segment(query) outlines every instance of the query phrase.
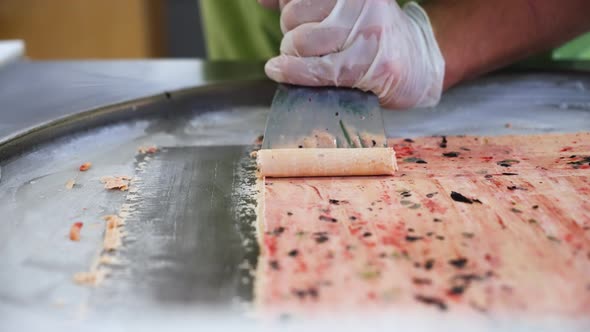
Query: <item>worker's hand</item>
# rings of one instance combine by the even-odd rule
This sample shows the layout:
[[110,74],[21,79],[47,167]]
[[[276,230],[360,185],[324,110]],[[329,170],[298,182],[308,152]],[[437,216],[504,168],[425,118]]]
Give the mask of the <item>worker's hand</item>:
[[335,86],[352,87],[375,93],[385,108],[408,108],[418,106],[431,106],[438,103],[442,90],[444,71],[444,60],[435,39],[427,14],[415,3],[408,3],[402,10],[394,0],[291,0],[283,7],[281,15],[281,27],[285,34],[281,44],[281,55],[268,61],[265,67],[266,74],[275,81],[308,86]]

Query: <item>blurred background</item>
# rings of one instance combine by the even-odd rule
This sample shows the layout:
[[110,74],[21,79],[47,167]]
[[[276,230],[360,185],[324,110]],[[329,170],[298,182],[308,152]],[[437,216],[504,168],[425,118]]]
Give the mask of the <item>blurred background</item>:
[[25,41],[27,57],[37,60],[52,59],[114,59],[170,57],[194,57],[205,58],[206,54],[198,0],[0,0],[0,39],[20,39]]

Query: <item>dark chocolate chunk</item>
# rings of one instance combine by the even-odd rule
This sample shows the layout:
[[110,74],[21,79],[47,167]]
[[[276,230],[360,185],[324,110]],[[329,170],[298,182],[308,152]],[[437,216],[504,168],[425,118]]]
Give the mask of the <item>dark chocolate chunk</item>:
[[539,208],[539,206],[538,205],[534,205],[533,204],[532,209],[536,209],[535,210]]
[[518,173],[504,172],[503,171],[502,175],[509,176],[514,176],[518,175]]
[[295,289],[291,292],[300,299],[304,299],[306,296],[308,291],[304,290]]
[[481,204],[482,202],[477,199],[475,199],[469,198],[457,192],[452,191],[450,197],[455,201],[470,204],[477,203]]
[[406,241],[410,242],[414,242],[420,240],[424,239],[423,238],[422,236],[409,236],[409,235],[405,237]]
[[285,231],[285,228],[281,226],[276,228],[275,228],[272,233],[273,235],[278,236],[281,234]]
[[435,260],[433,259],[427,259],[424,264],[424,268],[427,270],[433,269],[431,268],[434,266]]
[[328,235],[327,237],[327,232],[315,232],[313,235],[317,243],[323,243],[329,240]]
[[463,286],[453,286],[448,292],[449,295],[461,295],[465,291],[465,287]]
[[307,292],[309,296],[313,298],[317,298],[319,295],[318,290],[316,288],[312,287],[313,288],[309,288]]
[[416,285],[430,285],[432,282],[432,280],[428,278],[413,277],[412,280],[412,282]]
[[458,152],[449,152],[441,154],[445,157],[454,158],[459,156],[461,154]]
[[458,259],[453,259],[449,260],[449,264],[459,269],[462,269],[467,264],[468,260],[469,259],[463,258],[456,258]]
[[469,283],[473,281],[480,281],[485,279],[485,278],[479,275],[471,273],[472,274],[458,274],[452,277],[452,281],[454,282]]
[[442,219],[436,218],[435,219],[434,217],[433,222],[442,222]]
[[349,220],[354,221],[358,219],[354,216],[350,216],[349,219]]
[[291,212],[287,212],[288,217],[289,216],[292,216],[294,214]]
[[410,206],[407,207],[410,209],[417,209],[421,207],[421,204],[415,203]]
[[516,190],[520,190],[527,191],[527,189],[519,186],[508,186],[507,189],[512,191]]
[[297,249],[292,249],[294,250],[289,251],[288,255],[291,257],[295,257],[298,256],[299,252]]
[[319,218],[319,220],[329,222],[336,223],[338,220],[335,218],[322,215],[320,215]]
[[574,166],[572,167],[575,169],[576,169],[585,164],[586,164],[590,165],[590,156],[586,156],[588,157],[580,157],[581,159],[574,161],[566,163]]
[[280,270],[280,267],[278,261],[274,260],[273,260],[269,262],[269,266],[274,270]]
[[408,138],[404,139],[404,141],[410,143],[414,143],[414,140],[410,139],[411,138]]
[[372,236],[372,233],[370,232],[365,232],[364,234],[363,232],[363,237],[368,237]]
[[427,164],[427,162],[422,159],[415,157],[411,157],[403,160],[405,162],[412,163],[423,164]]
[[432,305],[438,307],[440,310],[445,311],[447,310],[447,306],[443,300],[439,298],[435,297],[420,295],[415,295],[415,299],[418,301],[428,305]]
[[325,242],[329,240],[329,238],[328,237],[324,235],[320,235],[320,236],[315,237],[315,241],[320,244]]
[[508,159],[500,161],[499,162],[498,160],[497,165],[504,167],[510,167],[516,164],[520,163],[520,161],[512,159]]
[[446,136],[442,136],[442,139],[440,144],[439,142],[439,147],[442,148],[447,148],[447,142],[448,144]]

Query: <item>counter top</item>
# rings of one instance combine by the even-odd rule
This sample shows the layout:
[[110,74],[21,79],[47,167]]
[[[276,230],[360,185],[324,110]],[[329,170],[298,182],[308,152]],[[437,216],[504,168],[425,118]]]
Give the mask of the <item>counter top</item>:
[[263,63],[215,63],[187,59],[185,60],[131,60],[109,61],[21,61],[0,68],[0,142],[5,141],[45,122],[92,109],[176,90],[201,86],[217,82],[256,79],[264,79]]
[[[19,61],[0,68],[0,144],[26,133],[31,129],[55,120],[98,108],[173,91],[224,82],[246,80],[264,80],[263,63],[210,62],[194,59],[161,59],[151,60]],[[425,125],[425,121],[434,117],[443,116],[453,123],[458,120],[447,114],[449,110],[457,111],[469,104],[471,111],[476,110],[485,115],[487,105],[496,110],[500,107],[510,115],[518,115],[521,108],[548,108],[560,110],[574,108],[588,109],[587,89],[590,84],[590,62],[562,62],[545,64],[537,67],[516,67],[463,84],[446,92],[440,104],[434,110],[439,112],[411,112],[407,115],[397,114],[395,122],[407,128],[418,125]],[[385,117],[386,125],[392,116],[388,111]],[[512,96],[509,100],[495,97],[501,95]],[[411,130],[404,130],[403,134],[412,134]],[[389,134],[402,134],[395,131],[389,130]],[[539,72],[539,68],[551,69]],[[561,126],[567,129],[573,126]],[[448,134],[455,133],[449,129]],[[553,116],[549,121],[554,122]]]

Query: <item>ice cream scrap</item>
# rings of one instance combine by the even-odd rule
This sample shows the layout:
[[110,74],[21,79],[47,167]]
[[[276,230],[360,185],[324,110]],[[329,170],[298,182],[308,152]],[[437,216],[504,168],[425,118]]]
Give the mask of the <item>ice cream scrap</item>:
[[66,182],[65,187],[65,188],[69,190],[73,189],[74,185],[75,187],[76,181],[74,179],[70,179]]
[[[122,264],[112,253],[122,246],[122,240],[125,236],[124,228],[125,220],[135,209],[134,205],[137,198],[137,194],[127,194],[125,203],[120,208],[118,215],[109,215],[102,217],[105,221],[105,231],[102,246],[92,263],[90,269],[87,271],[76,273],[73,278],[74,282],[81,285],[90,286],[98,286],[108,275],[110,271],[105,265],[111,265]],[[138,190],[135,184],[141,181],[141,176],[136,176],[132,178],[128,176],[108,176],[100,179],[105,185],[105,189],[117,189],[137,193]],[[138,166],[135,170],[140,174],[144,171]],[[133,188],[129,189],[132,184]],[[148,150],[145,151],[149,154]]]
[[101,270],[97,270],[86,272],[79,272],[75,274],[73,278],[74,282],[81,285],[92,286],[98,286],[104,279],[109,273],[105,270],[99,269]]
[[160,149],[156,146],[149,146],[145,147],[140,147],[138,150],[139,153],[142,154],[154,154],[158,152],[159,150]]
[[123,235],[122,227],[124,223],[123,219],[115,215],[110,215],[103,217],[105,220],[105,233],[103,241],[103,248],[101,248],[101,254],[94,261],[89,271],[79,272],[74,275],[73,279],[75,283],[88,286],[98,286],[107,276],[109,270],[101,265],[113,265],[119,263],[116,258],[106,253],[107,252],[112,252],[121,246]]
[[83,163],[79,168],[79,171],[83,172],[87,171],[92,167],[92,163],[88,162]]
[[116,189],[122,191],[127,191],[129,188],[129,183],[131,179],[131,177],[127,176],[105,176],[100,179],[100,182],[104,184],[105,189],[110,190],[114,190]]
[[105,251],[111,251],[115,250],[121,246],[122,242],[123,233],[121,227],[124,223],[122,219],[115,215],[109,215],[102,218],[106,221],[106,226],[104,238],[103,243],[103,247]]
[[83,223],[81,222],[75,222],[70,228],[69,235],[69,239],[72,241],[78,241],[80,240],[80,236],[81,228],[83,227]]
[[116,257],[107,255],[101,255],[98,260],[99,264],[108,265],[116,265],[120,263],[118,259]]

